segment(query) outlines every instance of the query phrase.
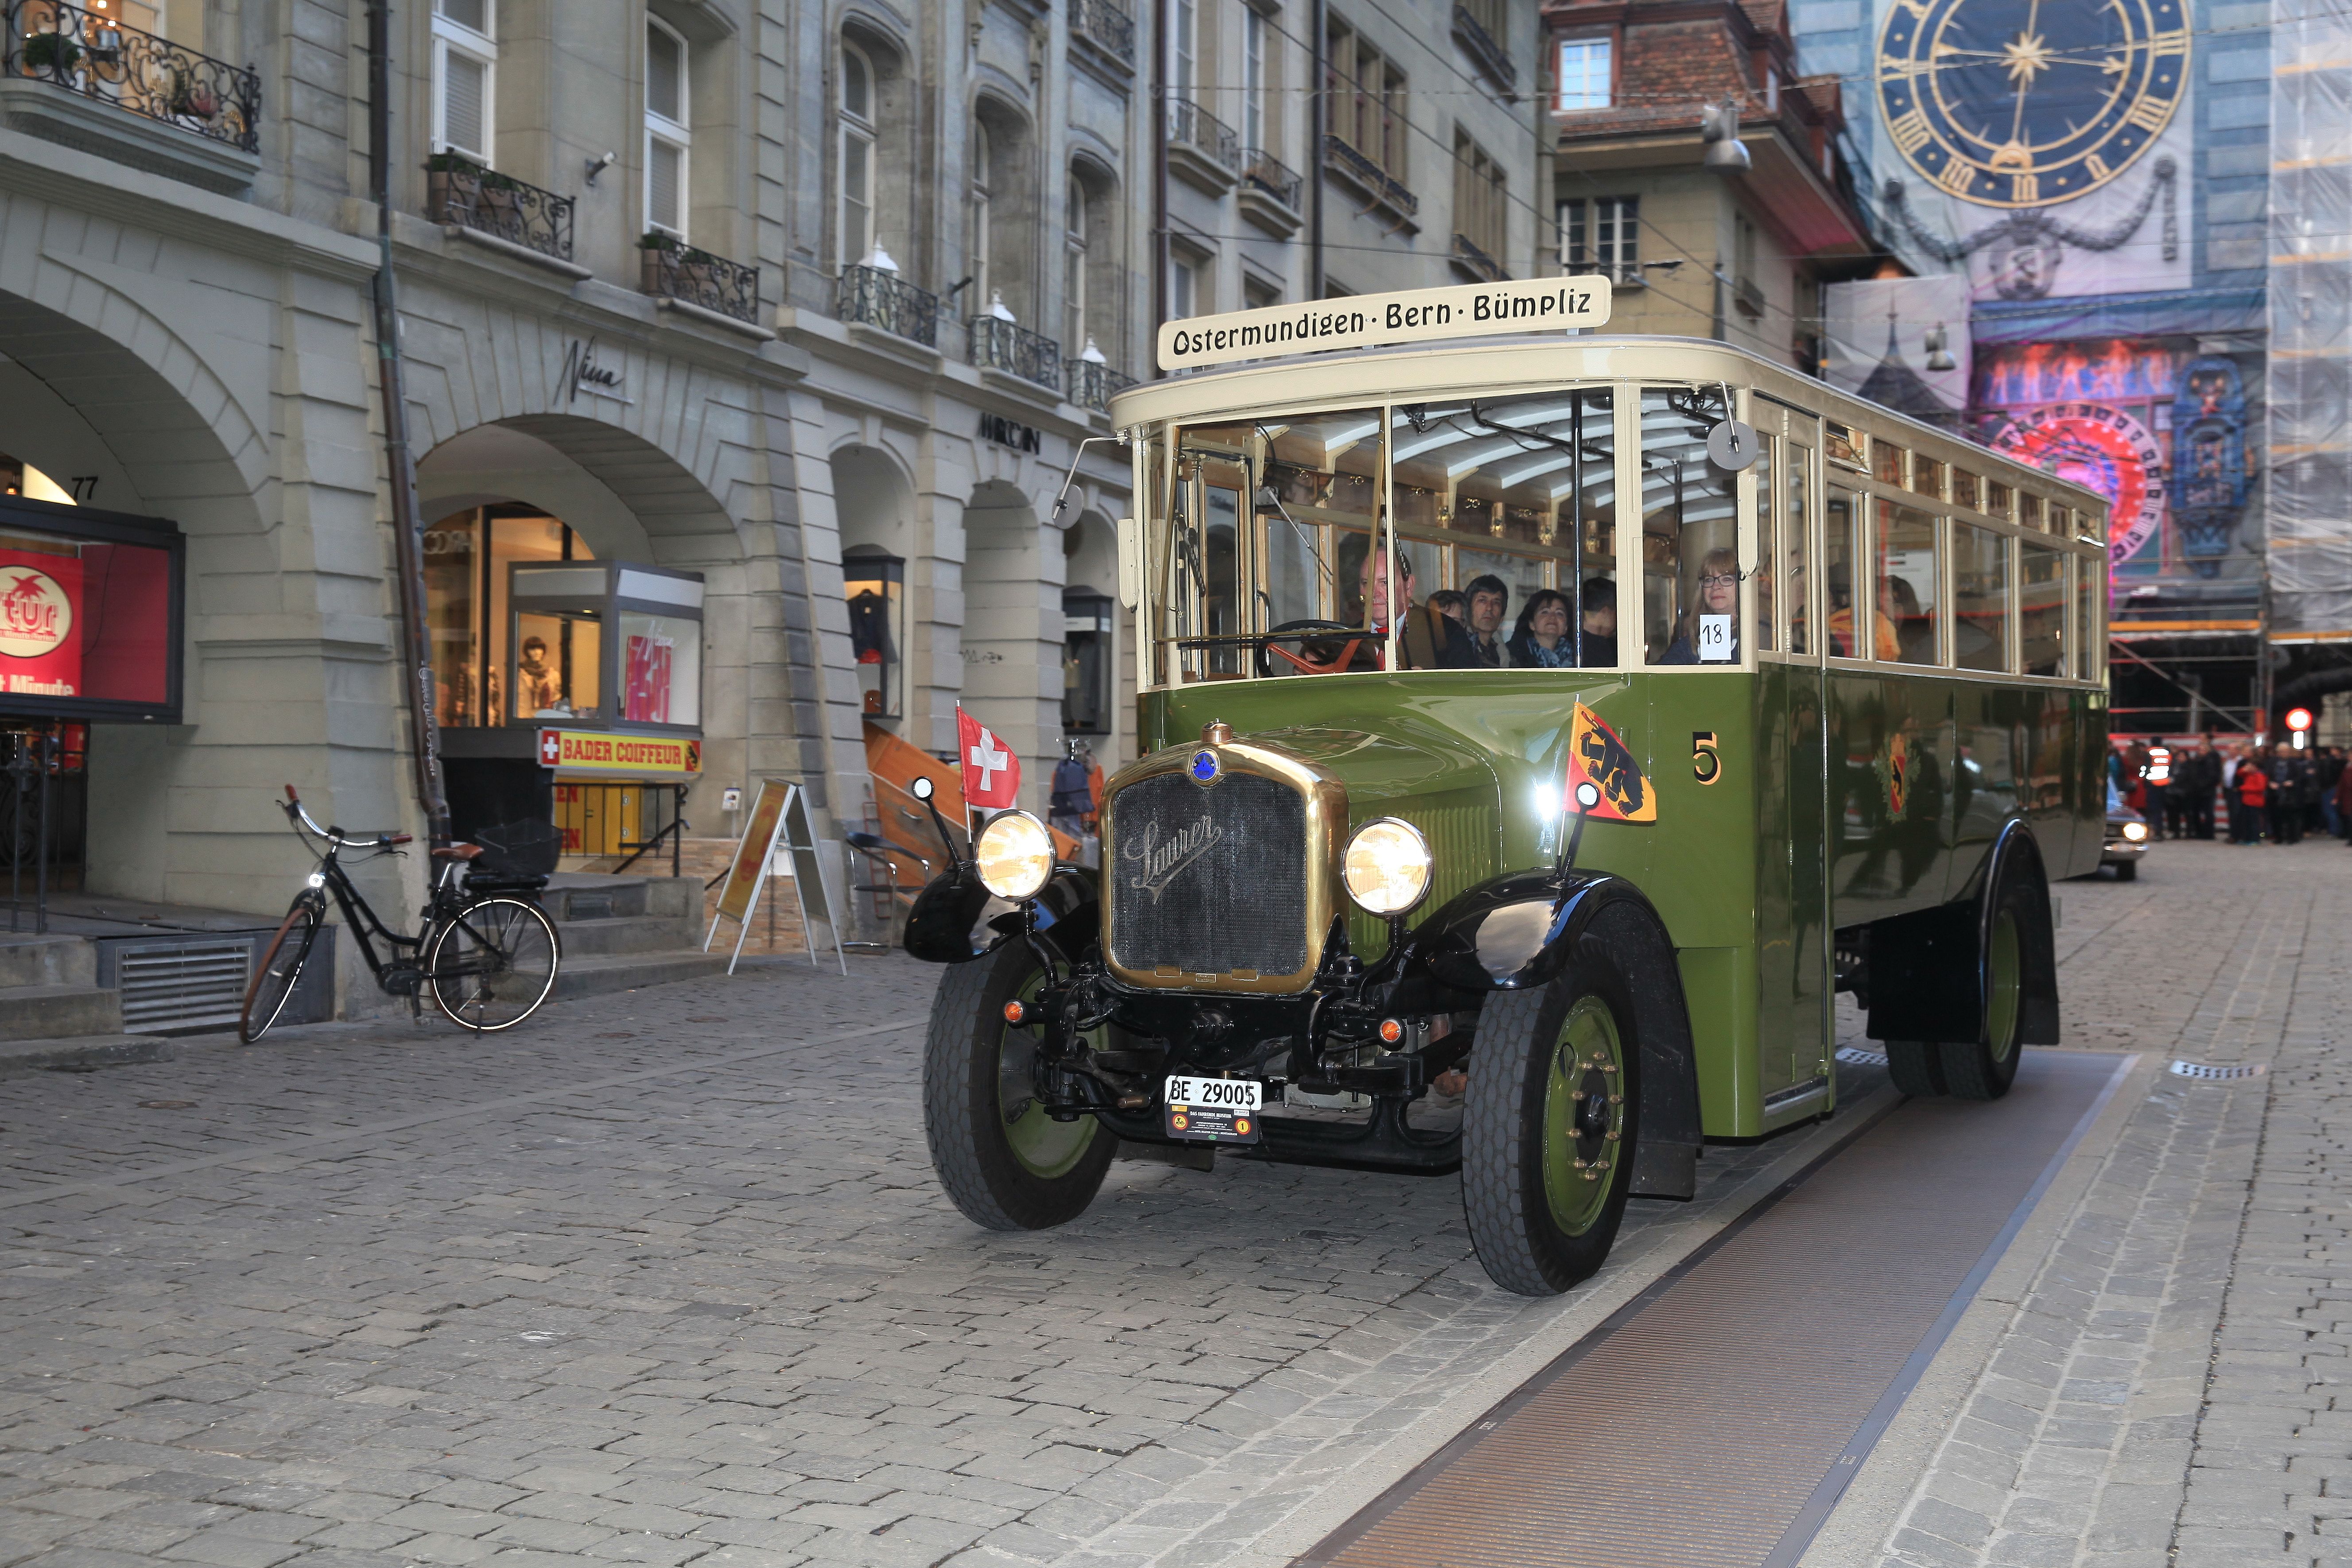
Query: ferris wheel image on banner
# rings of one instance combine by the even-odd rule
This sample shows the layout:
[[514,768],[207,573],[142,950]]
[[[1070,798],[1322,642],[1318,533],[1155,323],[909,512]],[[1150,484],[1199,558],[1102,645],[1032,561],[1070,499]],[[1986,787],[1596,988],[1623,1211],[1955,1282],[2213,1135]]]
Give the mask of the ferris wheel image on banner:
[[2107,405],[2080,401],[2013,413],[1990,444],[1996,451],[2105,496],[2110,504],[2109,538],[2111,561],[2127,561],[2158,535],[2166,512],[2164,447],[2161,439],[2133,414]]

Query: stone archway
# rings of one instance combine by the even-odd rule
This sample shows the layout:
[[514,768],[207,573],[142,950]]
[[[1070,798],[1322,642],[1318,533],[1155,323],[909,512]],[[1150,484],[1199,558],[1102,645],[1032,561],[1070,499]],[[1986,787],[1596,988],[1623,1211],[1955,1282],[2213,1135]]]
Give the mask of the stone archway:
[[965,615],[962,637],[963,704],[1013,748],[1024,763],[1023,804],[1042,813],[1054,763],[1059,755],[1062,637],[1060,596],[1064,567],[1058,534],[1047,551],[1035,509],[1026,495],[1006,480],[987,480],[977,487],[964,511],[965,555],[963,576]]
[[599,560],[634,560],[699,574],[705,582],[701,705],[704,773],[688,805],[715,828],[724,826],[715,808],[699,806],[703,795],[771,773],[797,774],[814,785],[822,769],[807,769],[793,721],[786,615],[780,613],[777,561],[772,545],[762,552],[751,537],[761,525],[738,521],[699,477],[640,435],[594,418],[563,414],[516,415],[467,428],[436,444],[418,463],[419,506],[426,521],[470,506],[518,501],[544,510],[576,531]]
[[[24,247],[28,258],[52,264],[0,269],[0,449],[75,485],[83,503],[173,521],[187,538],[182,725],[99,723],[90,730],[86,889],[109,895],[258,912],[281,909],[302,855],[267,803],[288,782],[341,821],[398,823],[410,816],[393,639],[370,616],[389,613],[388,584],[353,590],[382,560],[373,492],[339,480],[287,480],[274,470],[261,419],[270,405],[275,307],[246,296],[205,302],[218,312],[209,320],[185,298],[196,285],[158,278],[133,292],[117,266]],[[308,434],[368,449],[363,414],[348,432],[299,427],[276,440],[299,447]],[[304,474],[348,469],[346,449],[294,464]],[[276,503],[266,513],[258,499],[276,478]],[[23,214],[15,203],[0,205],[0,222]]]

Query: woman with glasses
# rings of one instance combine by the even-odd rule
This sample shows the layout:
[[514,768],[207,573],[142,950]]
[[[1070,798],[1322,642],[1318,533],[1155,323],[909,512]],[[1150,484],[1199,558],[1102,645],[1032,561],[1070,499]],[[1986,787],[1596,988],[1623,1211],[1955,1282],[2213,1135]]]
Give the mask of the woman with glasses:
[[1718,616],[1730,617],[1727,637],[1705,647],[1706,662],[1736,661],[1740,658],[1738,637],[1739,574],[1735,551],[1720,546],[1708,552],[1701,563],[1696,605],[1681,616],[1674,638],[1661,661],[1664,665],[1683,665],[1702,662],[1698,634],[1703,628],[1699,616]]

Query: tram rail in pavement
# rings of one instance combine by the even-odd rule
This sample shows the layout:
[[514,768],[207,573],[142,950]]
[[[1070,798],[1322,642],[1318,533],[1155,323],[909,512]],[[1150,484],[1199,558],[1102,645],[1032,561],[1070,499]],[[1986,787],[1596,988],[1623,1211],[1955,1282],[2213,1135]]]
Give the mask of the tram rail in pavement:
[[1994,1103],[1905,1100],[1866,1121],[1648,1288],[1295,1563],[1301,1568],[1785,1568],[1797,1563],[1878,1438],[2134,1060],[2114,1053],[2031,1050],[2010,1095]]

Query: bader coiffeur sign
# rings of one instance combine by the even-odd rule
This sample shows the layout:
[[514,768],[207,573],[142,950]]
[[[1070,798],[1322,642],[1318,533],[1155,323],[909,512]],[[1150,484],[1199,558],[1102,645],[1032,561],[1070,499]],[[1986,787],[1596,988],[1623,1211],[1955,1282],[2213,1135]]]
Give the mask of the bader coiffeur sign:
[[1612,285],[1604,276],[1577,276],[1372,294],[1181,320],[1163,324],[1158,331],[1159,367],[1173,371],[1249,359],[1433,340],[1596,328],[1608,322],[1612,305]]

